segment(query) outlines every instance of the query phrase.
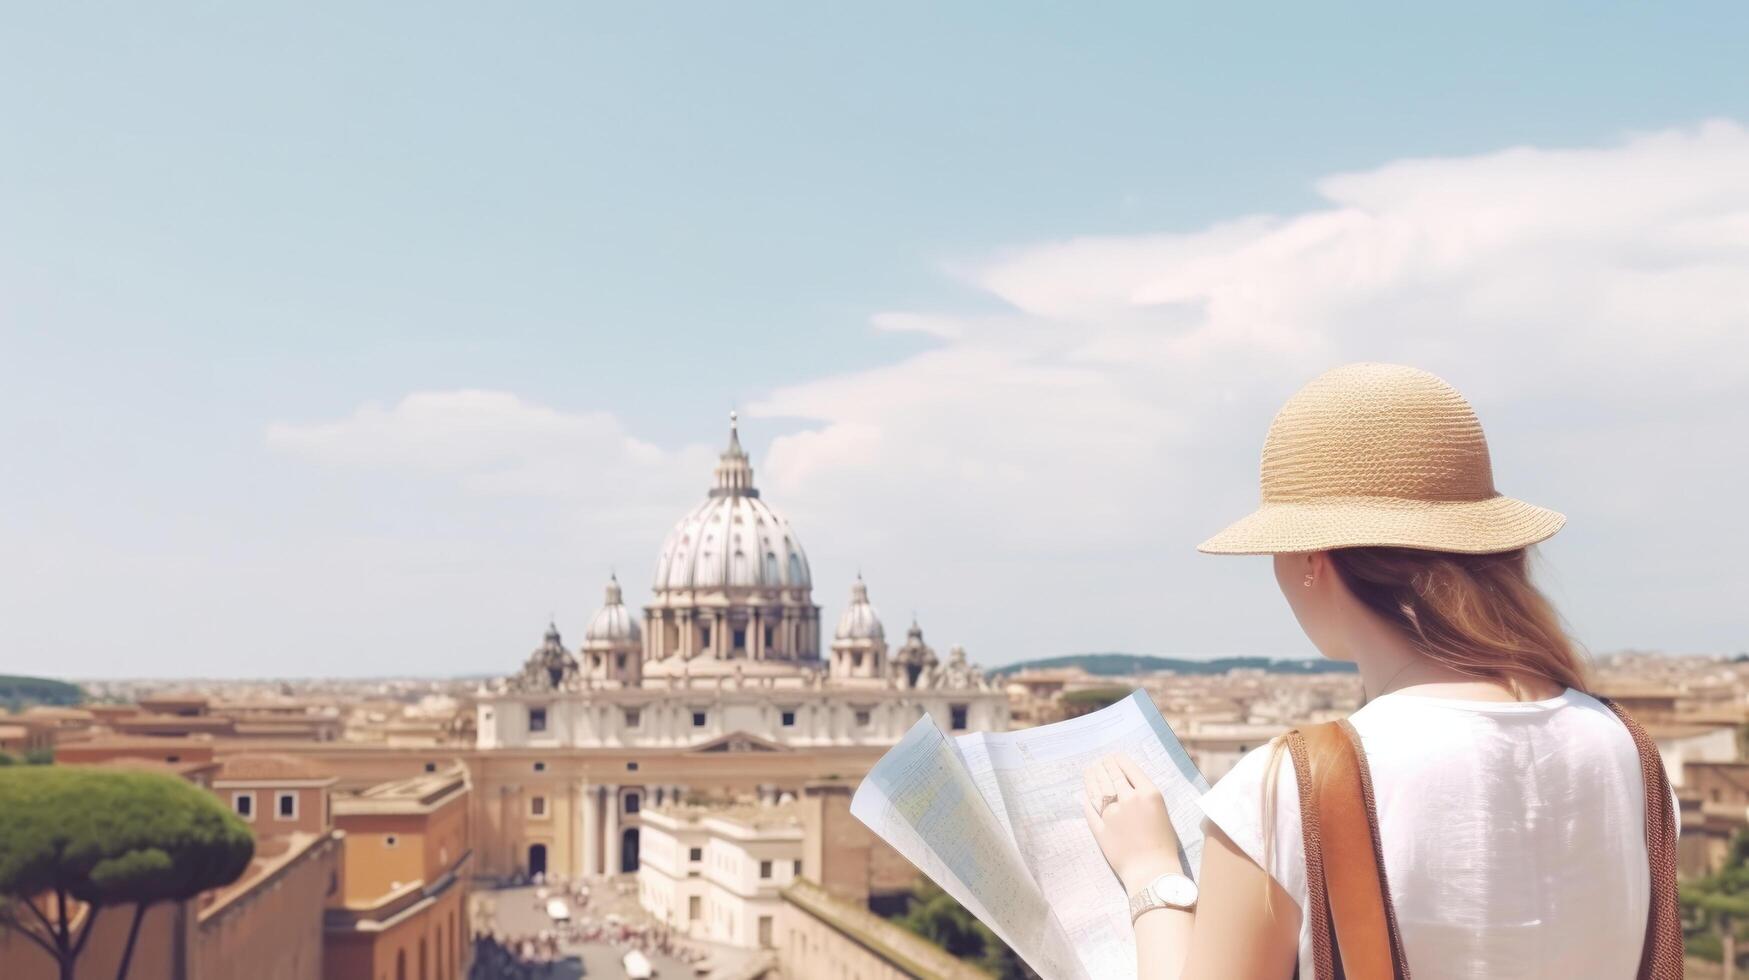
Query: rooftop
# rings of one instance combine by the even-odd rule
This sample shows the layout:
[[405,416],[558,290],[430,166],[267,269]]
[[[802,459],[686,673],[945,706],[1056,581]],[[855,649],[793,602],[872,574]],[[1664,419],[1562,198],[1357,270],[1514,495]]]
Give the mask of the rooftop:
[[204,923],[258,889],[267,887],[276,876],[318,847],[336,839],[330,831],[318,834],[299,832],[272,838],[258,838],[255,843],[254,858],[242,874],[230,884],[202,894],[199,898],[200,907],[199,918]]
[[677,821],[697,823],[709,819],[726,821],[750,830],[779,829],[800,826],[801,806],[792,800],[773,804],[761,803],[750,800],[739,800],[734,802],[670,803],[649,807],[650,811],[667,816]]
[[291,755],[256,753],[223,756],[217,780],[223,782],[258,781],[334,781],[334,774],[312,761]]
[[157,758],[133,757],[119,757],[87,763],[98,768],[120,769],[124,770],[153,772],[187,779],[196,773],[215,772],[219,764],[213,761],[197,759],[174,762],[170,762]]
[[467,792],[469,785],[466,768],[458,764],[447,770],[374,785],[356,794],[334,797],[332,805],[335,816],[374,814],[406,814],[429,813]]

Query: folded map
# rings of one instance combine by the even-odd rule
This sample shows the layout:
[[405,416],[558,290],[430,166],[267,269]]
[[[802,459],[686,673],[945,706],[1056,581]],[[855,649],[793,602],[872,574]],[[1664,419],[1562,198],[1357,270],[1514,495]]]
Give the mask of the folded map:
[[1046,980],[1101,980],[1136,977],[1136,957],[1127,896],[1088,829],[1082,807],[1084,770],[1104,755],[1121,752],[1131,756],[1161,790],[1182,845],[1186,869],[1198,869],[1202,846],[1200,796],[1209,786],[1147,695],[1140,690],[1104,709],[1060,723],[1007,733],[975,733],[949,738],[925,715],[871,770],[853,797],[851,812],[981,920]]

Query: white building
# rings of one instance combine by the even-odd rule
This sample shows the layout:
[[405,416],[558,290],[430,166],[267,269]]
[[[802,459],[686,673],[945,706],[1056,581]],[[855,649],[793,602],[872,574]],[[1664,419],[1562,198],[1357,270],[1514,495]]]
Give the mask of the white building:
[[781,904],[780,892],[801,874],[803,829],[795,804],[787,798],[782,803],[721,806],[666,805],[644,811],[638,886],[641,904],[655,918],[689,937],[738,946],[767,948],[775,945],[775,925]]
[[716,740],[748,737],[793,747],[893,744],[918,718],[929,715],[946,731],[1007,729],[1007,699],[956,646],[943,664],[913,622],[901,647],[890,651],[881,621],[859,576],[825,658],[808,560],[793,527],[761,497],[732,419],[730,438],[705,501],[675,524],[660,552],[651,598],[640,621],[625,605],[619,582],[613,578],[576,654],[567,649],[553,626],[519,672],[482,692],[477,707],[477,743],[480,748],[686,747]]

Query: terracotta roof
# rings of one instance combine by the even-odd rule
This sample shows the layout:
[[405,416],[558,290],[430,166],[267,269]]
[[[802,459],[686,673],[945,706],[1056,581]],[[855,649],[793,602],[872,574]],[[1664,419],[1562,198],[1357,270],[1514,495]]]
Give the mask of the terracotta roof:
[[224,756],[221,760],[222,765],[216,779],[220,781],[317,780],[333,778],[333,773],[308,760],[289,755],[248,753]]
[[122,769],[155,772],[187,778],[195,774],[216,770],[217,762],[197,760],[172,763],[156,759],[133,757],[123,757],[105,760],[94,763],[86,763],[97,768]]

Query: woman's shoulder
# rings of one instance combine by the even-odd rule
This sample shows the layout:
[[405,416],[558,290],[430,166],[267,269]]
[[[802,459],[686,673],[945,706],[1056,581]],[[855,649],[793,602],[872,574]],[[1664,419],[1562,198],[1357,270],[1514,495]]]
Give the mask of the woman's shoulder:
[[1299,902],[1304,894],[1304,854],[1301,836],[1300,804],[1295,767],[1283,735],[1245,753],[1201,798],[1203,814],[1248,856],[1277,880]]
[[[1243,847],[1248,839],[1261,845],[1263,820],[1266,816],[1264,803],[1271,802],[1278,828],[1284,819],[1290,819],[1297,829],[1298,821],[1298,784],[1291,754],[1286,748],[1285,733],[1245,753],[1202,797],[1201,804],[1205,814]],[[1273,787],[1272,800],[1265,800],[1269,787]]]

